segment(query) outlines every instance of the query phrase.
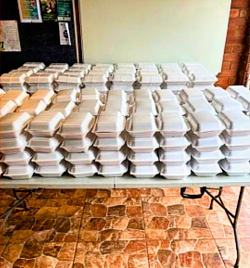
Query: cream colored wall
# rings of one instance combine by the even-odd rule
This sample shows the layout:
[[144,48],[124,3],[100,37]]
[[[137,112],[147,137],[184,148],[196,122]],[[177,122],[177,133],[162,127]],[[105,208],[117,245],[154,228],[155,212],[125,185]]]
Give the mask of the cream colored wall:
[[215,73],[220,72],[228,23],[231,0],[80,0],[80,6],[83,50],[84,61],[90,63],[141,62],[154,62],[158,63],[165,62],[199,61],[203,63]]

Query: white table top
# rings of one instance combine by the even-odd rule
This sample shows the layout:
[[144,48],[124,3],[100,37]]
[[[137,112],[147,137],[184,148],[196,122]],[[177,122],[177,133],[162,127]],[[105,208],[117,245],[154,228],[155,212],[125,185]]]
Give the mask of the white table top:
[[190,176],[184,180],[168,180],[161,177],[150,178],[137,178],[127,175],[120,177],[109,177],[107,178],[99,176],[90,177],[82,178],[74,178],[71,176],[65,175],[59,178],[44,178],[39,176],[35,176],[30,179],[24,180],[13,180],[5,178],[1,178],[0,183],[0,188],[4,189],[11,188],[24,188],[29,189],[44,188],[51,189],[55,188],[74,189],[107,188],[155,188],[174,187],[178,188],[185,187],[204,187],[202,186],[211,187],[236,186],[250,186],[250,175],[246,176],[234,177],[230,177],[225,175],[221,175],[214,177],[204,177]]

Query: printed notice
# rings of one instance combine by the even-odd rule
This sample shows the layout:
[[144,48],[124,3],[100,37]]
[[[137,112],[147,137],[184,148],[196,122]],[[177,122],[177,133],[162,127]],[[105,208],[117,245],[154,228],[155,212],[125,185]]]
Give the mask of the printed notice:
[[57,9],[58,17],[58,21],[71,21],[72,11],[72,1],[70,0],[57,0]]
[[60,40],[60,45],[71,45],[71,41],[70,37],[69,26],[67,22],[59,22],[59,26]]
[[19,34],[17,21],[13,21],[9,20],[11,21],[1,21],[0,28],[0,37],[1,35],[0,50],[2,52],[11,52],[9,51],[16,52],[14,51],[19,52],[22,50],[21,49]]
[[27,23],[36,22],[42,22],[41,12],[40,7],[40,1],[38,0],[18,0],[18,4],[20,17],[21,22]]

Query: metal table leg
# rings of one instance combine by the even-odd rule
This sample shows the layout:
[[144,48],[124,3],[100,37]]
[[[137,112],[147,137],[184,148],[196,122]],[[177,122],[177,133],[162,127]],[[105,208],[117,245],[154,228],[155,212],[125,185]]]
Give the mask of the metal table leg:
[[211,197],[211,200],[210,209],[213,209],[213,205],[215,201],[225,212],[233,228],[236,246],[237,256],[236,261],[234,266],[235,268],[239,268],[240,261],[241,257],[240,240],[238,234],[238,230],[237,225],[243,198],[245,187],[241,187],[239,195],[235,214],[233,214],[230,210],[226,208],[223,201],[221,197],[223,191],[223,187],[218,188],[219,193],[215,196],[213,195],[209,192],[209,188],[205,187],[201,188],[201,194],[197,195],[189,195],[185,194],[185,189],[187,188],[182,188],[181,190],[181,194],[183,198],[190,198],[192,199],[201,198],[205,192],[207,194]]

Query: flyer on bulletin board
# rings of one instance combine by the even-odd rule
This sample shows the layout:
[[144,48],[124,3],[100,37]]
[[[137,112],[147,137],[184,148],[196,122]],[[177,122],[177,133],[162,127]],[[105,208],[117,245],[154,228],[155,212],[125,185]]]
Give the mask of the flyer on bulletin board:
[[17,21],[13,20],[9,20],[7,21],[1,21],[0,24],[0,37],[1,35],[0,50],[2,52],[20,52],[21,50],[21,48],[19,34]]
[[40,0],[41,2],[41,7],[42,17],[43,21],[57,21],[57,0]]
[[42,22],[41,12],[40,7],[40,1],[38,0],[18,0],[18,5],[20,17],[20,21],[24,23],[38,22]]
[[70,0],[57,0],[57,9],[58,17],[58,21],[71,21],[72,11],[72,1]]

